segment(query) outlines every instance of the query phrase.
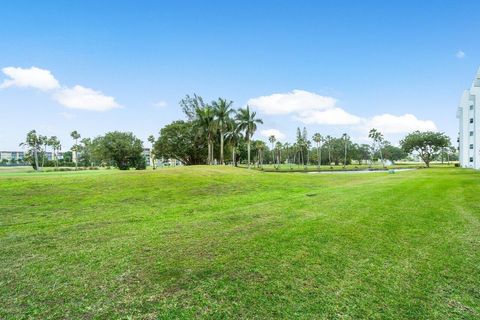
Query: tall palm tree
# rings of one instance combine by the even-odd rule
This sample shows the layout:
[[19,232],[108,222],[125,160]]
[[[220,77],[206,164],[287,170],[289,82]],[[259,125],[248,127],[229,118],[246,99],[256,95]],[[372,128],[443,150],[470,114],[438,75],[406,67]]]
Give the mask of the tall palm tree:
[[315,133],[312,138],[312,139],[317,145],[317,149],[318,165],[318,169],[320,169],[321,165],[321,143],[323,142],[323,138],[320,133]]
[[327,135],[325,139],[325,140],[327,144],[328,151],[329,167],[331,164],[331,145],[332,137],[329,135]]
[[242,135],[239,129],[238,125],[234,119],[229,119],[227,126],[226,140],[229,145],[231,146],[232,150],[232,160],[233,166],[236,166],[236,147],[237,149],[239,143],[242,138]]
[[230,115],[235,111],[231,107],[233,103],[232,101],[228,101],[225,99],[219,98],[218,101],[211,102],[214,110],[214,112],[216,125],[219,131],[220,135],[220,164],[224,164],[224,134],[227,129],[228,119],[229,121]]
[[39,167],[38,154],[39,149],[40,150],[41,146],[41,142],[35,130],[31,130],[31,131],[27,133],[26,141],[19,144],[20,147],[28,147],[33,154],[35,165],[35,170],[37,171],[41,171],[41,168]]
[[236,116],[237,122],[238,120],[240,130],[245,131],[245,138],[247,142],[247,149],[248,167],[250,168],[251,163],[250,162],[251,143],[251,139],[257,128],[257,124],[263,124],[263,120],[256,118],[256,112],[251,112],[249,107],[247,104],[246,108],[240,108]]
[[345,168],[347,159],[347,144],[349,137],[345,132],[342,136],[342,137],[344,140],[344,157],[343,168]]
[[271,144],[271,152],[272,162],[274,165],[275,168],[274,151],[274,144],[276,140],[276,137],[274,135],[270,135],[268,139]]
[[279,141],[277,141],[275,147],[275,148],[277,151],[277,159],[276,164],[277,162],[277,168],[280,168],[281,160],[281,150],[283,146],[281,142]]
[[55,166],[58,167],[58,152],[61,148],[61,146],[60,142],[56,136],[53,136],[48,139],[48,145],[52,147],[53,153],[53,157],[52,157],[55,162]]
[[286,157],[287,165],[290,164],[289,157],[290,154],[289,153],[290,144],[287,141],[286,143],[285,141],[284,146],[286,153]]
[[263,167],[263,159],[264,157],[265,143],[262,141],[259,140],[255,142],[255,147],[258,151],[258,163],[259,167]]
[[152,169],[155,170],[156,168],[156,162],[154,150],[155,144],[156,141],[154,136],[152,135],[151,134],[148,138],[148,141],[151,143],[150,158]]
[[213,164],[213,145],[216,132],[216,125],[214,119],[214,113],[213,108],[209,105],[205,105],[204,107],[196,109],[196,120],[199,126],[200,133],[205,136],[207,140],[208,150],[208,155],[207,164]]
[[81,137],[81,135],[75,130],[73,131],[72,131],[70,135],[74,141],[74,146],[72,147],[72,151],[74,151],[75,157],[75,167],[77,171],[78,169],[78,150],[79,148],[78,143],[78,139],[82,138]]

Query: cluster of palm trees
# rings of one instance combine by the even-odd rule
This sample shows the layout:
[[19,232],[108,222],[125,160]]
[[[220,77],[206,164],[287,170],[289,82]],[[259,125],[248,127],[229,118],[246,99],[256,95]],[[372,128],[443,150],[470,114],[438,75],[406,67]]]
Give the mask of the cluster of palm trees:
[[[47,148],[50,147],[52,148],[52,157],[55,162],[55,165],[58,166],[58,152],[61,151],[62,146],[57,136],[53,136],[49,137],[43,135],[37,134],[36,130],[31,130],[27,135],[25,142],[20,143],[20,147],[24,147],[28,148],[29,156],[33,157],[35,165],[36,170],[40,170],[45,165],[45,161],[47,158]],[[41,154],[41,165],[39,159],[39,154]]]
[[236,154],[236,150],[241,139],[244,139],[247,145],[247,160],[249,167],[251,163],[251,142],[258,125],[264,122],[256,116],[256,112],[251,111],[250,106],[236,110],[232,108],[233,102],[219,97],[219,99],[208,104],[204,104],[201,99],[197,99],[194,106],[193,119],[196,123],[199,129],[199,134],[206,139],[208,149],[207,164],[214,164],[214,144],[218,137],[220,142],[219,151],[219,164],[225,164],[224,155],[224,146],[225,142],[229,144],[232,149],[232,161],[235,165]]
[[[322,150],[326,151],[328,155],[324,163],[328,164],[341,162],[343,167],[355,157],[358,162],[369,161],[372,165],[375,155],[379,155],[382,165],[384,165],[384,159],[382,150],[387,146],[392,146],[384,138],[382,133],[375,129],[370,130],[369,137],[372,141],[371,145],[364,144],[360,145],[352,142],[349,135],[345,133],[338,138],[333,137],[329,135],[323,136],[319,133],[313,134],[310,141],[305,127],[302,132],[298,127],[296,140],[293,144],[279,142],[273,134],[268,139],[270,146],[270,161],[276,168],[283,162],[289,164],[296,164],[306,166],[311,163],[311,150],[316,151],[316,159],[317,167],[320,168],[322,161]],[[257,140],[256,144],[258,165],[262,167],[265,157],[266,143]],[[312,142],[316,144],[312,150]]]

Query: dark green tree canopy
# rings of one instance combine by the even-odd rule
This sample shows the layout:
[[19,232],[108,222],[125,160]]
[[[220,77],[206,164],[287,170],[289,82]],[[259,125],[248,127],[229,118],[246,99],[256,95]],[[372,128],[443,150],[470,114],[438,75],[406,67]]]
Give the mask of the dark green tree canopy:
[[430,163],[441,149],[450,146],[451,143],[450,138],[443,133],[439,132],[427,131],[426,132],[414,131],[406,136],[400,143],[403,150],[408,153],[417,152],[428,168]]
[[176,159],[187,165],[200,164],[204,164],[207,154],[207,145],[206,143],[199,134],[199,130],[194,121],[175,121],[161,129],[159,138],[155,142],[153,151],[156,158]]
[[128,170],[129,168],[144,169],[146,165],[144,156],[143,155],[143,142],[137,138],[130,132],[122,132],[114,131],[98,137],[93,140],[91,148],[92,157],[98,161],[108,164],[112,164],[122,170]]
[[393,163],[396,161],[401,160],[407,157],[407,153],[401,148],[392,145],[388,143],[386,143],[386,145],[382,148],[382,152],[385,159],[389,160]]

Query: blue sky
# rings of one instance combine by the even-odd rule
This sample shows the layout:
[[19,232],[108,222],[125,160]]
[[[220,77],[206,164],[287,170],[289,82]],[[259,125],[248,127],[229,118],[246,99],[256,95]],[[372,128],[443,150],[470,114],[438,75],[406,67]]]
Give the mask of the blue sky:
[[69,134],[74,128],[84,136],[92,137],[113,130],[132,131],[143,140],[173,120],[183,118],[177,102],[187,94],[198,93],[208,101],[222,96],[234,101],[236,108],[250,103],[264,121],[256,136],[260,138],[273,132],[284,141],[293,140],[296,127],[306,126],[309,132],[336,135],[346,132],[355,140],[362,142],[369,127],[377,126],[393,143],[413,129],[437,129],[455,137],[457,130],[456,109],[463,89],[468,88],[480,64],[480,20],[471,15],[480,11],[479,1],[324,1],[64,1],[12,1],[0,3],[2,18],[0,56],[0,149],[16,149],[28,130],[35,129],[43,134],[60,136],[65,150],[71,145]]

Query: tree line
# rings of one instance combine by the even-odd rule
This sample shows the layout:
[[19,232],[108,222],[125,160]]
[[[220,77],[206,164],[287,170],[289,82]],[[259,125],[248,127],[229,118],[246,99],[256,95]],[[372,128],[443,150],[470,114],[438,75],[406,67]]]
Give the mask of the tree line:
[[[242,163],[249,167],[270,164],[277,166],[284,164],[302,166],[315,165],[319,166],[326,165],[372,164],[379,161],[383,167],[387,161],[393,162],[404,159],[414,152],[429,166],[434,159],[446,159],[455,157],[455,149],[451,145],[450,139],[443,133],[414,131],[400,141],[400,147],[396,147],[386,140],[379,130],[371,129],[368,136],[371,143],[354,143],[346,132],[339,137],[314,133],[310,138],[306,128],[297,128],[296,139],[293,143],[282,143],[273,135],[268,138],[268,143],[253,138],[258,126],[264,123],[248,105],[244,108],[234,109],[232,101],[222,98],[206,103],[201,96],[195,95],[187,95],[179,104],[185,116],[185,120],[176,120],[160,129],[158,137],[149,136],[148,141],[151,145],[151,156],[154,169],[158,159],[175,159],[186,165],[207,164],[231,164],[235,166]],[[61,165],[88,166],[112,166],[122,169],[144,169],[146,165],[143,142],[130,132],[110,132],[92,139],[83,137],[76,131],[70,132],[73,143],[71,151],[64,153],[62,160],[57,157],[62,148],[59,138],[42,136],[32,129],[21,146],[27,148],[26,158],[37,171],[46,165],[57,166]],[[51,148],[53,157],[51,161],[45,160],[46,148]]]
[[161,129],[157,138],[150,136],[153,156],[157,158],[170,158],[178,160],[187,165],[202,164],[222,164],[229,163],[236,166],[240,161],[249,166],[261,166],[267,163],[277,166],[282,164],[313,165],[347,165],[355,162],[359,164],[366,163],[372,164],[378,161],[384,166],[386,160],[393,162],[407,158],[412,152],[416,152],[428,167],[433,159],[455,158],[455,149],[451,145],[450,139],[442,132],[412,132],[401,141],[400,147],[396,147],[386,140],[381,132],[374,128],[370,130],[368,137],[372,142],[368,144],[355,144],[346,133],[339,137],[315,133],[309,138],[306,128],[297,128],[296,141],[292,143],[282,143],[273,135],[268,138],[269,146],[263,140],[253,140],[253,134],[257,131],[257,125],[264,124],[248,106],[236,110],[232,108],[233,102],[222,98],[206,104],[202,97],[195,94],[192,96],[188,95],[179,102],[186,119],[174,121]]

